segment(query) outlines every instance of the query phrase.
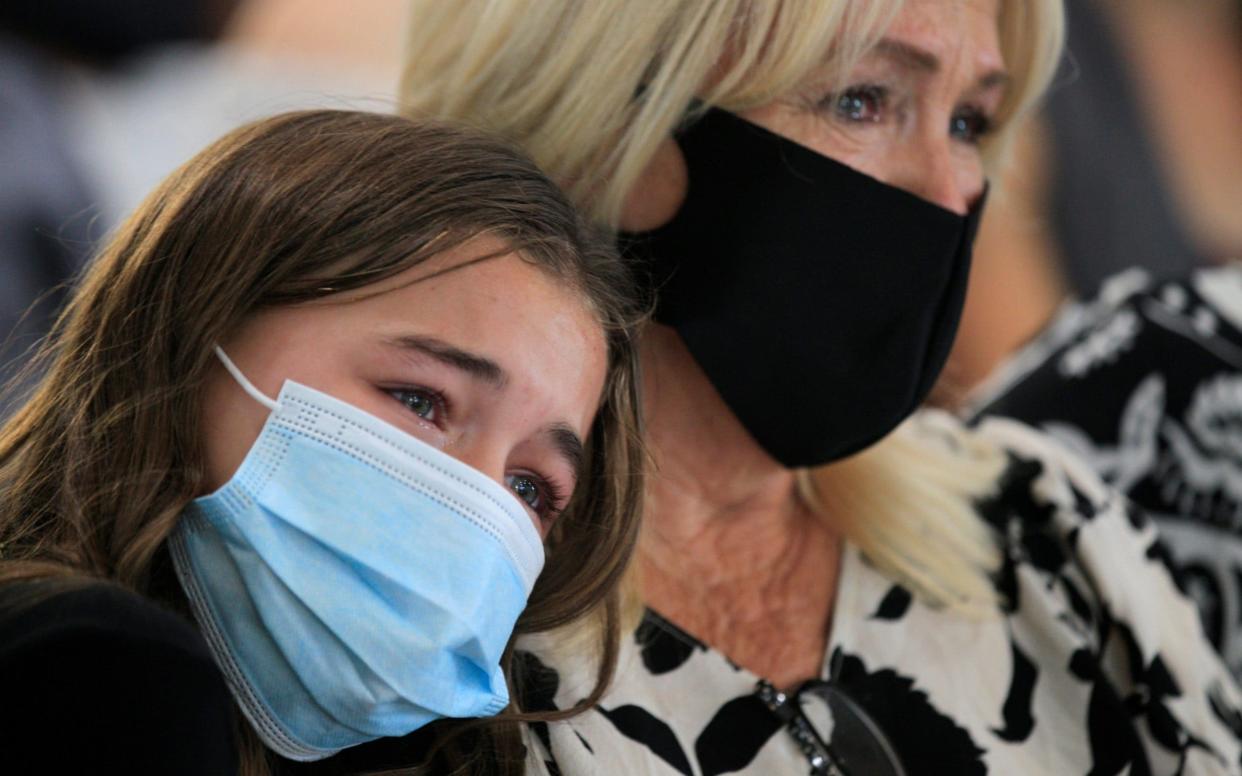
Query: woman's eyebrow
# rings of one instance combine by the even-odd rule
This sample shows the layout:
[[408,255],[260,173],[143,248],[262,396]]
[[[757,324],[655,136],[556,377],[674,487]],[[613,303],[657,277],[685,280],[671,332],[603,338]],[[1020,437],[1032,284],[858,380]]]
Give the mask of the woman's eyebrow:
[[[933,53],[924,49],[896,39],[884,38],[875,45],[873,52],[889,60],[906,69],[926,73],[937,73],[943,67],[940,58]],[[989,89],[1007,85],[1010,80],[1009,74],[1002,69],[992,69],[978,79],[977,89]]]
[[507,374],[496,362],[481,355],[463,350],[439,339],[418,335],[405,335],[385,339],[386,344],[425,355],[497,388],[503,388],[508,380]]
[[940,59],[931,52],[916,46],[897,40],[889,38],[884,38],[875,45],[874,52],[908,69],[932,73],[939,71],[941,67]]

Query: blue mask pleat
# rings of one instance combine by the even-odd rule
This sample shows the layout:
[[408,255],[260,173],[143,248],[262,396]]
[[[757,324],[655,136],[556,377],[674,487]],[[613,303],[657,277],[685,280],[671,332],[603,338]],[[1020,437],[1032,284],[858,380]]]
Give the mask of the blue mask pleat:
[[286,383],[276,409],[238,470],[224,487],[190,505],[173,539],[173,557],[187,595],[241,707],[269,747],[293,760],[317,759],[376,737],[404,735],[440,717],[471,717],[497,713],[509,700],[499,661],[543,559],[538,535],[522,507],[501,487],[457,461],[357,409],[295,383]]

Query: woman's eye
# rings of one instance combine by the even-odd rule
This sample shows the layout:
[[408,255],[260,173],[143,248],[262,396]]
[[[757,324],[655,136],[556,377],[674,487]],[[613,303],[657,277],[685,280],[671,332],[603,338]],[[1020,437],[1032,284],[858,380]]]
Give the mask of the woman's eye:
[[957,112],[952,116],[950,124],[950,136],[965,143],[978,144],[982,138],[989,134],[993,127],[992,120],[980,110],[972,108],[967,108]]
[[429,422],[436,422],[439,418],[442,401],[440,397],[432,391],[413,389],[391,390],[390,392],[393,396],[418,417]]
[[875,123],[881,120],[887,97],[887,90],[878,86],[859,86],[850,88],[828,98],[832,110],[837,117],[852,122]]

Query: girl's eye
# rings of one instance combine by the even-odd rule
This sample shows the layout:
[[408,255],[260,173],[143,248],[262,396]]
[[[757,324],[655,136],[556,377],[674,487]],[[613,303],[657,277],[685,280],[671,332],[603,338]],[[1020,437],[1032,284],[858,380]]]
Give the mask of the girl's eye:
[[833,112],[839,118],[850,122],[867,123],[876,123],[880,121],[887,101],[887,90],[879,86],[856,86],[834,95],[830,95],[826,101]]
[[993,125],[992,120],[981,111],[975,108],[964,108],[953,115],[950,124],[950,136],[965,143],[977,144],[992,131]]
[[439,420],[443,404],[442,397],[432,391],[421,389],[401,389],[389,391],[391,395],[399,401],[408,409],[421,419],[434,423]]
[[521,501],[544,520],[550,520],[562,510],[562,496],[553,484],[537,476],[525,474],[506,475],[505,481],[508,486]]
[[506,482],[521,501],[538,513],[542,511],[544,503],[543,495],[539,483],[535,478],[525,475],[506,475]]

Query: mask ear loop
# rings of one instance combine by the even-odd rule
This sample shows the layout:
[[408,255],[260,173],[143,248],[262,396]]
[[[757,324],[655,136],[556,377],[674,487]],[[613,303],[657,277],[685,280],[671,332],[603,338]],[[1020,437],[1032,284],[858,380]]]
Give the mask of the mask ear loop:
[[258,402],[272,411],[279,410],[279,403],[265,395],[252,384],[231,360],[218,344],[213,348],[216,355],[227,370],[245,392]]

